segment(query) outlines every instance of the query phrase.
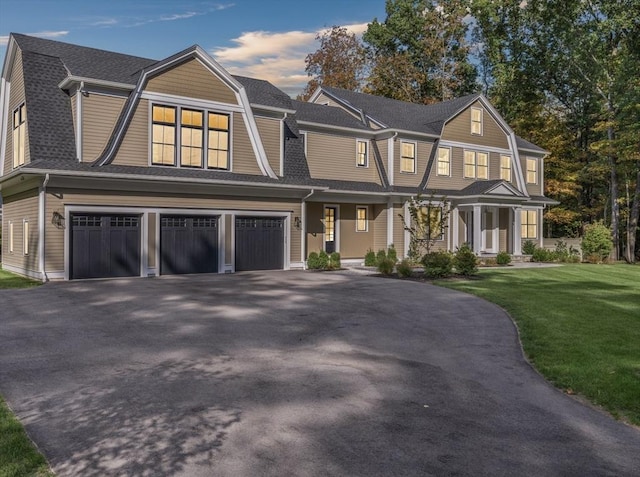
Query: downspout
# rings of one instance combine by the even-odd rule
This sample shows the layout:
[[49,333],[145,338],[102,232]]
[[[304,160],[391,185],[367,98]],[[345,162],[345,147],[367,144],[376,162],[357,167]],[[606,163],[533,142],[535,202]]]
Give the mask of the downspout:
[[47,173],[40,189],[39,194],[39,207],[38,222],[39,238],[38,245],[39,267],[43,283],[49,281],[46,271],[45,262],[45,231],[46,225],[45,221],[46,207],[46,190],[50,177],[49,173]]
[[302,224],[301,231],[301,259],[303,264],[303,268],[306,269],[306,252],[307,254],[306,245],[306,209],[306,201],[315,193],[315,189],[312,189],[310,193],[303,198],[301,202],[301,220]]
[[76,150],[77,158],[78,162],[82,162],[82,154],[83,142],[82,133],[83,135],[82,126],[82,99],[84,92],[85,85],[84,81],[81,81],[79,88],[76,94]]

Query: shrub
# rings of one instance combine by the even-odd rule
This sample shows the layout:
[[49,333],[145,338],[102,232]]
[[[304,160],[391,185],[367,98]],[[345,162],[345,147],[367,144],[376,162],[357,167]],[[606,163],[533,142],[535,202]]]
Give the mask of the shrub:
[[328,268],[333,270],[342,268],[341,267],[341,258],[339,253],[338,252],[334,252],[330,254],[329,259],[329,266]]
[[388,249],[387,252],[387,258],[391,259],[394,263],[394,264],[398,262],[397,254],[396,249],[395,249],[393,244],[391,244]]
[[498,265],[508,265],[511,261],[511,257],[509,253],[505,251],[502,251],[498,253],[496,257],[496,261]]
[[557,260],[557,255],[554,251],[548,250],[544,248],[536,248],[532,255],[531,262],[553,262]]
[[318,259],[318,268],[323,270],[328,268],[329,264],[329,257],[326,252],[323,250],[319,252]]
[[405,259],[401,260],[396,266],[397,271],[400,276],[406,278],[411,276],[413,272],[413,269],[411,264],[409,260]]
[[555,255],[556,253],[556,259],[562,262],[571,263],[576,263],[580,261],[580,253],[573,246],[567,247],[567,243],[561,240],[556,242]]
[[374,251],[370,249],[369,249],[366,254],[365,256],[364,263],[365,266],[376,266],[377,264],[376,255]]
[[319,261],[319,257],[318,253],[314,252],[311,252],[308,257],[307,260],[307,265],[309,269],[319,269],[320,267]]
[[478,272],[478,258],[468,244],[465,244],[457,248],[453,261],[455,267],[458,273],[464,276],[470,276]]
[[451,275],[453,267],[453,258],[449,252],[437,251],[439,252],[432,252],[425,254],[422,260],[425,275],[430,278],[443,278]]
[[394,269],[394,262],[390,259],[385,257],[380,261],[378,263],[377,268],[379,272],[383,275],[388,276],[392,274]]
[[536,248],[536,243],[530,240],[526,240],[522,245],[522,252],[527,255],[533,255],[534,252]]
[[613,249],[613,244],[610,230],[601,222],[585,225],[585,232],[581,244],[582,251],[587,260],[596,263],[600,263],[607,260]]
[[376,264],[378,264],[378,265],[384,260],[387,258],[386,253],[384,249],[381,249],[377,252],[376,257]]

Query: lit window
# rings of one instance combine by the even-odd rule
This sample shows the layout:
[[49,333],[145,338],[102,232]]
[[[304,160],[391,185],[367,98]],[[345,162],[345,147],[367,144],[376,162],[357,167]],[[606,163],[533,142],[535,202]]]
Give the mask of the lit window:
[[14,252],[14,226],[13,222],[9,222],[8,226],[9,230],[9,252],[12,253]]
[[416,173],[416,144],[409,142],[401,142],[401,158],[400,171],[407,173]]
[[181,109],[181,154],[180,165],[186,167],[195,167],[202,168],[203,162],[203,112],[186,109]]
[[28,255],[29,251],[29,222],[25,219],[23,222],[23,251],[24,255]]
[[441,176],[450,176],[451,149],[447,148],[439,148],[438,153],[437,174]]
[[366,232],[368,229],[368,220],[367,216],[368,208],[365,206],[359,207],[356,208],[356,232]]
[[216,169],[229,169],[229,115],[217,113],[208,113],[208,138],[207,167]]
[[489,156],[487,152],[464,151],[464,177],[469,178],[488,179],[488,168]]
[[479,108],[471,108],[471,134],[478,135],[483,135],[483,110]]
[[500,158],[500,179],[507,181],[511,181],[511,156],[501,155]]
[[528,184],[537,184],[537,160],[532,158],[526,158],[526,180]]
[[367,141],[357,140],[356,163],[357,166],[362,167],[367,167],[368,163],[368,154]]
[[176,125],[176,107],[171,107],[154,105],[152,113],[153,118],[152,131],[152,163],[158,165],[166,165],[175,166]]
[[16,109],[13,114],[13,167],[16,168],[25,164],[26,134],[26,107],[24,103]]
[[537,215],[538,215],[536,210],[521,210],[521,237],[524,239],[537,239]]

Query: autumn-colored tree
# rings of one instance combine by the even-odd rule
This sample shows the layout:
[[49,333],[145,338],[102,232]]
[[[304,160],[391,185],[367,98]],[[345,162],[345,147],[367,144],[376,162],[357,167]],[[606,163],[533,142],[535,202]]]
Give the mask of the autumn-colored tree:
[[383,22],[373,19],[363,37],[371,64],[371,70],[366,92],[412,102],[429,103],[450,99],[473,92],[477,89],[476,78],[476,69],[469,60],[470,46],[467,41],[468,19],[470,0],[450,0],[446,2],[431,0],[386,0],[386,18]]
[[320,47],[315,52],[308,54],[305,60],[305,70],[311,78],[302,93],[297,99],[306,101],[320,85],[335,87],[355,91],[360,90],[365,66],[365,51],[360,41],[355,34],[340,26],[334,26],[329,30],[317,35],[316,40],[320,41]]

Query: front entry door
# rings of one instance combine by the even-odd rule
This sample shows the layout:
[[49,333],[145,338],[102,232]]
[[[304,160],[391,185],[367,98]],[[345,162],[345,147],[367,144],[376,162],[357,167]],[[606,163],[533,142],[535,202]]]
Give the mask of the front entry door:
[[325,251],[330,254],[336,251],[336,238],[335,234],[336,230],[335,228],[336,224],[336,207],[325,207],[324,213],[325,231]]

